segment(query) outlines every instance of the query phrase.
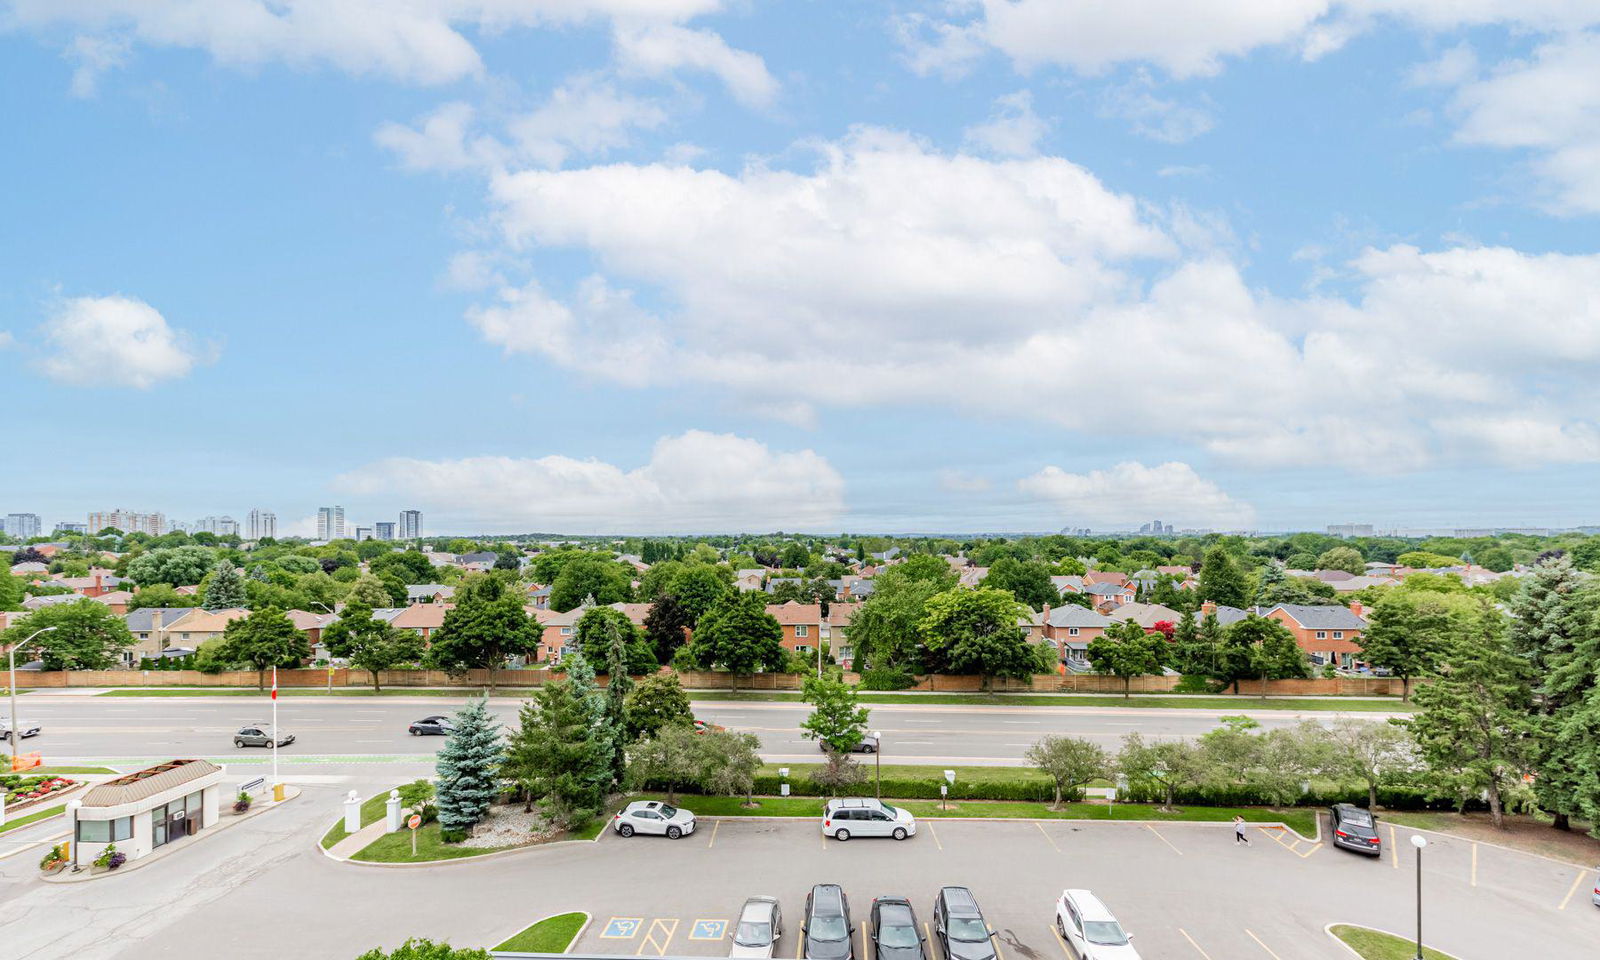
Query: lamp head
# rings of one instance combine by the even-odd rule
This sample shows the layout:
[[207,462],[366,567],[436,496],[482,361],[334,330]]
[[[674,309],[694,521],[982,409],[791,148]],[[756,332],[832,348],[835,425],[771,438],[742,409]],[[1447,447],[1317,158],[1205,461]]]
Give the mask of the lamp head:
[[1414,834],[1410,837],[1410,841],[1414,847],[1420,851],[1428,845],[1428,841],[1426,837],[1420,834]]

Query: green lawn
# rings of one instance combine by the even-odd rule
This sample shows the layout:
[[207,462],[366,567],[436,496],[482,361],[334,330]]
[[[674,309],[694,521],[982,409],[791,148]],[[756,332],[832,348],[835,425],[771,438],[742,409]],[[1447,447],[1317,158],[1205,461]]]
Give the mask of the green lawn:
[[[918,817],[928,819],[975,817],[1015,819],[1110,820],[1126,821],[1228,822],[1237,814],[1252,822],[1281,822],[1308,838],[1317,832],[1315,810],[1184,806],[1170,812],[1161,811],[1155,805],[1133,804],[1067,803],[1059,810],[1053,810],[1045,803],[970,800],[950,803],[949,809],[941,809],[938,800],[890,800],[894,805],[903,807]],[[743,798],[682,795],[678,801],[698,816],[717,817],[755,816],[820,817],[825,801],[821,798],[793,797],[758,797],[756,808],[743,807]],[[665,799],[657,794],[650,799]]]
[[[1366,960],[1415,960],[1415,942],[1371,929],[1349,925],[1336,925],[1331,928],[1332,933]],[[1456,960],[1452,956],[1424,946],[1425,960]]]
[[[325,697],[411,696],[420,697],[464,698],[481,694],[483,687],[435,688],[387,688],[377,692],[369,688],[335,687],[331,692],[324,688],[280,688],[280,696]],[[219,687],[185,688],[180,687],[153,687],[149,688],[121,688],[108,690],[98,695],[108,697],[206,697],[213,696],[254,697],[267,698],[270,692],[249,688]],[[497,688],[495,697],[531,697],[535,691],[525,688]]]
[[[1130,698],[1063,694],[1018,696],[1001,694],[918,693],[914,694],[890,694],[863,692],[858,695],[861,702],[871,704],[893,704],[897,703],[1002,706],[1012,706],[1022,709],[1032,706],[1086,706],[1161,709],[1335,711],[1400,712],[1414,710],[1413,706],[1398,699],[1386,700],[1325,698],[1317,699],[1276,699],[1246,696],[1206,696],[1135,694]],[[800,702],[800,693],[752,691],[734,693],[727,691],[689,691],[692,702],[729,701],[763,701]]]
[[16,772],[20,775],[31,775],[62,776],[78,774],[113,774],[118,772],[108,767],[98,766],[44,766]]
[[64,813],[65,804],[31,812],[17,817],[8,817],[6,823],[0,826],[0,834],[35,822]]
[[[1049,778],[1036,768],[1029,767],[973,766],[944,767],[946,766],[883,763],[880,774],[886,779],[921,779],[942,783],[945,769],[955,769],[958,783],[1019,782],[1033,782],[1050,783]],[[764,764],[758,775],[777,777],[780,767],[788,767],[791,780],[807,778],[823,768],[823,764],[802,763]],[[860,761],[870,784],[876,772],[872,757]]]
[[423,826],[416,831],[416,856],[412,855],[411,830],[405,829],[383,835],[353,856],[354,861],[392,863],[416,863],[466,858],[512,848],[519,845],[487,848],[469,848],[454,844],[444,844],[440,839],[439,823],[435,822]]
[[492,949],[499,951],[551,953],[564,953],[570,946],[573,940],[588,918],[587,913],[573,912],[549,917],[537,922]]
[[[363,827],[382,819],[385,814],[389,791],[385,790],[376,793],[361,804],[361,823]],[[320,842],[324,849],[330,848],[349,835],[344,828],[344,821],[342,815],[325,834]]]

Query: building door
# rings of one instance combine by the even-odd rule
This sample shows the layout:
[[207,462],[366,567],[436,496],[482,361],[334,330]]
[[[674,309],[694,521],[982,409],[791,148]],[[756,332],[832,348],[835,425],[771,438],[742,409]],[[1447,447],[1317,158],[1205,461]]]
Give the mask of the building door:
[[167,810],[165,804],[152,810],[150,814],[152,834],[152,848],[158,848],[168,842],[168,829]]

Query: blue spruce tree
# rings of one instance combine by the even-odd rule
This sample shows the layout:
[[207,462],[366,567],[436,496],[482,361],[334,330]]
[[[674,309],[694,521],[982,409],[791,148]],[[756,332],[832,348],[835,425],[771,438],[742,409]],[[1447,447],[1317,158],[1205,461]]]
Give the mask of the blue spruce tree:
[[489,715],[484,697],[469,702],[455,717],[453,730],[436,759],[436,804],[442,840],[456,843],[465,838],[471,827],[482,820],[497,792],[497,774],[502,761],[503,751],[498,722]]

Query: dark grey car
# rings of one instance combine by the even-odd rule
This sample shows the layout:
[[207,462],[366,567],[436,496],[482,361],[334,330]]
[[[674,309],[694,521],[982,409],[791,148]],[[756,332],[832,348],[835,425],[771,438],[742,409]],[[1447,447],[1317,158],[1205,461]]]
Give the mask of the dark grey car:
[[1375,856],[1381,856],[1381,843],[1376,826],[1376,817],[1364,808],[1345,803],[1337,803],[1329,808],[1333,845]]
[[949,960],[996,960],[997,954],[992,941],[994,934],[987,925],[972,893],[965,887],[948,886],[940,890],[934,905],[934,932],[939,942],[943,956]]
[[[270,724],[247,724],[239,729],[233,738],[235,746],[239,748],[248,746],[271,747],[273,743]],[[283,747],[295,742],[294,734],[285,734],[280,731],[277,740],[277,747]]]
[[813,887],[807,898],[803,930],[803,944],[802,957],[806,960],[855,960],[853,931],[847,898],[840,886],[833,884],[820,884]]
[[878,897],[873,902],[871,916],[872,926],[873,960],[927,960],[926,940],[909,899],[897,897]]

